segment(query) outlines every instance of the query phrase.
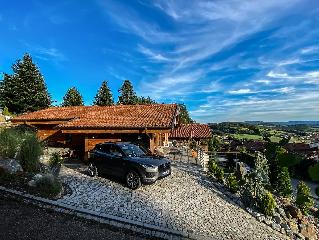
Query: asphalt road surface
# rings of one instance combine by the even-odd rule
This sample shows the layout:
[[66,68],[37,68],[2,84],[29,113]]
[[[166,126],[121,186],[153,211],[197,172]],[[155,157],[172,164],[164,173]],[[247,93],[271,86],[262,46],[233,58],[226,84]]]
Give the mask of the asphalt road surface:
[[33,239],[49,240],[86,239],[121,239],[125,240],[150,239],[146,236],[126,230],[115,228],[111,226],[87,220],[67,214],[59,213],[17,200],[10,197],[0,195],[0,239],[8,240]]

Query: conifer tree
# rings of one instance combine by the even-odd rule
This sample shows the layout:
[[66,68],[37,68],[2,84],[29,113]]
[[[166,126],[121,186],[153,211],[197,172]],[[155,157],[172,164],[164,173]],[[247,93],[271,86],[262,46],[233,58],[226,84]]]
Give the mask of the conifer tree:
[[50,106],[52,101],[43,77],[37,65],[33,63],[32,59],[30,55],[26,53],[22,58],[12,65],[13,74],[11,75],[5,73],[3,79],[0,83],[0,105],[3,109],[5,105],[10,110],[8,111],[18,114],[25,112],[38,110],[46,108]]
[[95,99],[93,103],[94,105],[103,106],[109,106],[114,105],[114,102],[112,94],[107,84],[107,81],[103,81],[102,84],[95,97]]
[[133,105],[138,104],[138,98],[133,88],[133,87],[132,83],[128,80],[125,80],[122,86],[119,90],[120,95],[119,96],[118,104],[129,105]]
[[73,87],[69,89],[68,90],[63,98],[63,101],[62,106],[66,107],[67,106],[83,106],[83,99],[81,95],[78,90],[74,87]]
[[286,197],[290,197],[292,193],[292,187],[291,180],[288,169],[287,167],[281,167],[280,170],[275,187],[280,196]]
[[187,124],[192,123],[194,122],[189,115],[189,113],[185,104],[183,102],[182,104],[178,104],[180,111],[180,116],[179,114],[180,122],[183,124]]
[[143,97],[138,97],[138,104],[142,105],[151,104],[156,104],[157,102],[149,97],[150,96],[146,97],[141,96]]

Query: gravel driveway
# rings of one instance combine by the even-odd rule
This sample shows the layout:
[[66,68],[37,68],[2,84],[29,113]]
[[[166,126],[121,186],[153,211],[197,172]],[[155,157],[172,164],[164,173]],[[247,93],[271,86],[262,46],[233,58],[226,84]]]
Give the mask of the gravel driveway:
[[63,167],[61,175],[63,180],[70,186],[73,191],[72,195],[66,195],[63,199],[57,200],[60,202],[102,213],[109,214],[162,227],[195,234],[206,236],[212,239],[285,239],[286,237],[275,231],[266,225],[257,221],[248,213],[234,203],[229,201],[210,183],[196,166],[192,167],[190,165],[178,164],[172,166],[172,175],[159,181],[152,185],[144,186],[135,191],[131,191],[120,182],[98,177],[92,178],[83,174],[84,170],[80,168],[74,169]]

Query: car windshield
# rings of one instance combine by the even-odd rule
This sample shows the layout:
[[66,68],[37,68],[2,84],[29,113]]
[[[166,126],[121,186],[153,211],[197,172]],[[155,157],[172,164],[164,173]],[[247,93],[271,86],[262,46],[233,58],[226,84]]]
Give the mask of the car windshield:
[[125,144],[120,146],[123,152],[128,156],[144,156],[146,155],[144,151],[139,147],[135,145],[131,144]]

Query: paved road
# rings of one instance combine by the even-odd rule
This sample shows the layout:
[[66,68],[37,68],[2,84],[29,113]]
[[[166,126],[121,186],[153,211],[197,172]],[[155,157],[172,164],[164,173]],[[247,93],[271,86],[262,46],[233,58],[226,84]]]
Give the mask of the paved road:
[[114,228],[106,225],[76,217],[48,210],[6,197],[0,196],[0,239],[7,240],[15,240],[20,239],[25,240],[29,239],[36,240],[59,240],[72,239],[76,240],[81,239],[106,239],[110,240],[117,239],[129,240],[148,239],[143,236],[132,232]]
[[131,191],[124,186],[119,182],[114,181],[104,178],[91,178],[80,172],[81,170],[73,170],[69,168],[64,168],[62,172],[62,178],[70,186],[73,191],[73,195],[68,195],[58,201],[75,206],[95,211],[101,213],[109,214],[137,221],[175,230],[206,236],[213,239],[285,239],[285,237],[264,224],[259,222],[244,210],[228,200],[206,180],[198,168],[187,165],[180,164],[173,167],[173,171],[172,175],[159,181],[152,185],[142,187],[136,191]]

